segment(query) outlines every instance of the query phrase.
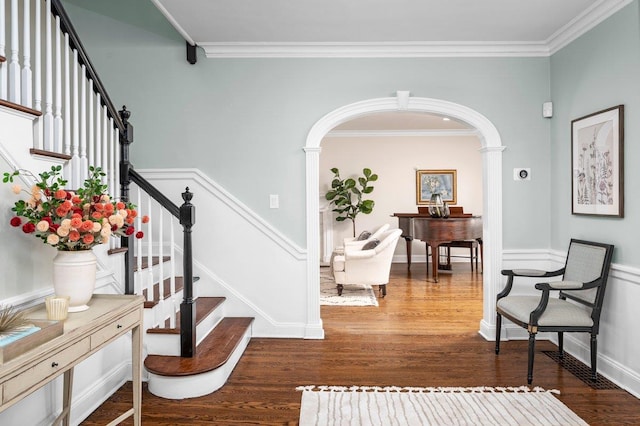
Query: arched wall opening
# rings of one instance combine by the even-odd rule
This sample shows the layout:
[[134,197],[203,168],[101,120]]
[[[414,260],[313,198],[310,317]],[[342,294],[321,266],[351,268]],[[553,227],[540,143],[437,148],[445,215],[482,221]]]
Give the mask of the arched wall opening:
[[319,158],[322,140],[331,129],[347,121],[369,114],[396,111],[420,112],[444,115],[465,122],[477,130],[481,145],[483,184],[483,228],[484,250],[483,283],[483,317],[479,326],[479,333],[489,340],[495,337],[495,298],[501,282],[499,273],[501,265],[502,243],[502,154],[503,148],[500,136],[494,125],[485,117],[476,111],[465,106],[442,100],[409,96],[409,92],[399,92],[397,97],[380,98],[361,101],[341,107],[327,114],[316,123],[309,132],[304,150],[306,154],[306,171],[307,259],[308,313],[306,338],[323,338],[323,333],[319,302],[320,246],[319,223]]

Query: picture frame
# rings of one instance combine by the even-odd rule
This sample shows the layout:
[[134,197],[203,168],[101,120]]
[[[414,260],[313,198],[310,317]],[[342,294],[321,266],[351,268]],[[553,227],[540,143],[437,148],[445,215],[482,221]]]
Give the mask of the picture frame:
[[571,168],[572,190],[572,214],[579,215],[591,215],[617,217],[624,217],[623,177],[624,159],[623,151],[624,143],[624,105],[619,105],[572,120],[571,125]]
[[416,202],[419,206],[428,204],[433,193],[440,193],[443,200],[449,204],[457,204],[457,170],[416,170]]

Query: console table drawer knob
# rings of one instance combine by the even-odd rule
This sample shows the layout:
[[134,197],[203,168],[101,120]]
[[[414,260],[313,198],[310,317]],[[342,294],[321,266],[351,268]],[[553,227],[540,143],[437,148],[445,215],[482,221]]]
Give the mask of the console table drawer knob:
[[58,363],[54,361],[53,363],[52,361],[51,367],[54,368],[59,366],[59,365]]
[[123,326],[120,324],[118,324],[117,327],[117,329],[121,329]]

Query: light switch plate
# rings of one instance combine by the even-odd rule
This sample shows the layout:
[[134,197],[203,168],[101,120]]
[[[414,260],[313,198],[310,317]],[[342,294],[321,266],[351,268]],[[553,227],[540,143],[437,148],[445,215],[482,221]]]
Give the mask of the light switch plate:
[[276,194],[271,194],[269,197],[270,208],[275,209],[279,208],[279,196]]

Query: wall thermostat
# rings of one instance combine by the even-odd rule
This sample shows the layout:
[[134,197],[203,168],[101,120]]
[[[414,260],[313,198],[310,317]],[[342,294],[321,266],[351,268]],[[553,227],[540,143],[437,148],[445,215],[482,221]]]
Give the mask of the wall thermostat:
[[514,171],[514,180],[531,180],[531,173],[529,168],[515,168]]

